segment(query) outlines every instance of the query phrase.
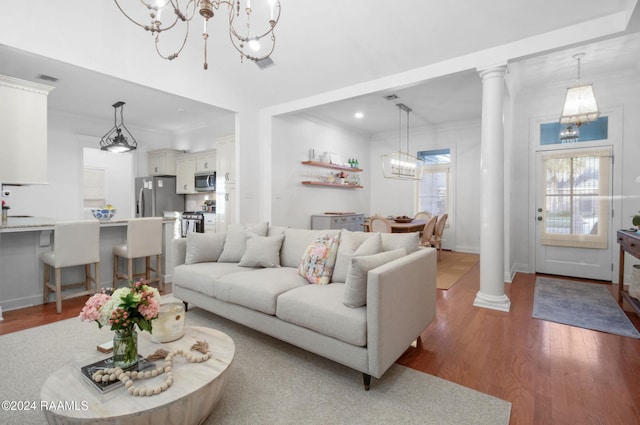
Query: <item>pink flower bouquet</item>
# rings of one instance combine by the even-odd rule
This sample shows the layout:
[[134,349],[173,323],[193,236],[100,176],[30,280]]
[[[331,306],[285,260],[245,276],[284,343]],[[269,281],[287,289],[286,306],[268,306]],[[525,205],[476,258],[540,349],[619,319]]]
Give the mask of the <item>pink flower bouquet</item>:
[[79,316],[82,321],[96,321],[100,328],[109,325],[113,331],[126,330],[133,330],[136,324],[140,330],[152,332],[152,320],[158,317],[160,302],[160,295],[157,289],[149,287],[142,279],[135,283],[131,282],[130,287],[120,288],[114,291],[105,290],[92,296],[86,303]]

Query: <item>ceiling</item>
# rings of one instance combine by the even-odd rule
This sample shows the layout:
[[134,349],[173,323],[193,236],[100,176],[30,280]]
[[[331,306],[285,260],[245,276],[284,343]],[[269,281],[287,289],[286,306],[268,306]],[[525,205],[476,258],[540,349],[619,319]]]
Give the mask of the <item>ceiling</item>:
[[[87,68],[70,64],[81,61],[70,50],[68,63],[9,46],[22,44],[37,22],[25,21],[24,34],[15,35],[14,43],[3,44],[2,21],[0,17],[0,74],[56,86],[49,96],[49,108],[64,114],[99,119],[112,119],[114,101],[125,100],[125,119],[128,126],[176,132],[217,122],[233,128],[234,112],[216,106],[226,102],[192,100],[205,97],[215,97],[215,86],[224,77],[226,91],[243,95],[259,104],[272,105],[372,81],[468,54],[578,24],[627,9],[636,1],[619,0],[606,2],[591,0],[552,1],[496,0],[466,3],[462,10],[456,2],[399,2],[392,4],[379,0],[355,0],[340,4],[340,9],[332,2],[291,2],[283,0],[281,20],[277,28],[278,43],[273,57],[275,66],[262,71],[250,62],[240,63],[225,34],[214,34],[225,26],[217,20],[209,46],[210,70],[201,71],[202,51],[201,40],[194,36],[183,55],[170,63],[156,58],[152,43],[139,29],[128,23],[110,2],[100,6],[104,21],[118,22],[118,29],[137,46],[130,53],[124,45],[121,54],[142,69],[145,61],[152,61],[157,74],[145,78],[159,86],[162,81],[217,79],[210,86],[203,86],[193,99],[155,89],[91,70],[101,68],[92,56],[101,52],[86,51]],[[474,68],[400,87],[390,83],[383,90],[374,84],[368,93],[303,109],[300,113],[368,134],[392,131],[398,127],[398,111],[394,103],[401,102],[412,108],[411,126],[436,125],[449,122],[481,119],[481,82]],[[576,65],[571,56],[579,50],[588,53],[583,62],[583,76],[605,74],[613,70],[639,69],[640,43],[636,33],[585,45],[576,45],[542,54],[530,54],[510,61],[509,71],[518,76],[515,84],[520,90],[559,80],[565,83],[575,77]],[[63,19],[63,14],[48,2],[41,2],[43,16]],[[60,25],[65,42],[72,46],[78,35],[71,30],[72,25]],[[34,39],[32,51],[46,48],[47,40]],[[38,73],[60,78],[56,83],[38,80]],[[129,69],[124,66],[109,74],[120,75]],[[14,1],[14,9],[26,7],[22,1]],[[357,121],[353,116],[359,110],[365,116]],[[385,98],[392,94],[399,96],[394,102]],[[185,69],[192,70],[188,78],[183,77]]]

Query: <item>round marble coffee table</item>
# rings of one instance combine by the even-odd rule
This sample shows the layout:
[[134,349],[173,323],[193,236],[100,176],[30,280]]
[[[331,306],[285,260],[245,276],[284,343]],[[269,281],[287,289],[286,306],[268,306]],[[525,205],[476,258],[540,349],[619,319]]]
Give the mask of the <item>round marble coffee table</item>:
[[[233,341],[228,335],[213,329],[201,327],[186,327],[184,336],[179,340],[160,344],[152,342],[147,332],[139,332],[139,353],[145,357],[161,347],[171,351],[178,349],[188,350],[198,340],[206,340],[213,358],[201,363],[188,363],[181,357],[174,360],[174,383],[169,389],[157,395],[146,397],[136,397],[128,394],[124,386],[102,395],[85,381],[76,365],[70,363],[54,372],[48,377],[41,390],[41,401],[53,406],[67,406],[61,409],[43,410],[48,424],[117,424],[122,425],[146,423],[151,424],[202,424],[211,413],[221,397],[235,353],[235,346]],[[158,377],[158,382],[163,382],[164,378]]]

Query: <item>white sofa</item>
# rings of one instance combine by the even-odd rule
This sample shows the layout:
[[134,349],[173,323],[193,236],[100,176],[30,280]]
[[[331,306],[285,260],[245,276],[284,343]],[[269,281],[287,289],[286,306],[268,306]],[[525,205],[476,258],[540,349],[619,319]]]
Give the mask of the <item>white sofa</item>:
[[[365,389],[369,389],[371,376],[378,378],[395,362],[435,317],[436,295],[436,250],[418,246],[418,234],[388,234],[353,232],[342,230],[313,230],[270,227],[263,223],[249,226],[232,225],[225,234],[189,234],[187,238],[174,240],[173,295],[187,304],[191,304],[362,372]],[[328,237],[340,235],[339,244],[330,284],[312,284],[297,271],[309,245],[326,233]],[[354,297],[367,305],[353,304]]]

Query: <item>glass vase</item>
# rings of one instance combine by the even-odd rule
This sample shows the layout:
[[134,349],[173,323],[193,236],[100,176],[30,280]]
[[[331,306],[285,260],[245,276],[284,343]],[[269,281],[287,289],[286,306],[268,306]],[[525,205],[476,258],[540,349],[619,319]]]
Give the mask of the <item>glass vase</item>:
[[136,365],[138,361],[138,347],[137,332],[132,329],[126,329],[122,330],[116,330],[114,335],[113,344],[113,361],[114,367],[119,367],[123,369],[129,368]]

